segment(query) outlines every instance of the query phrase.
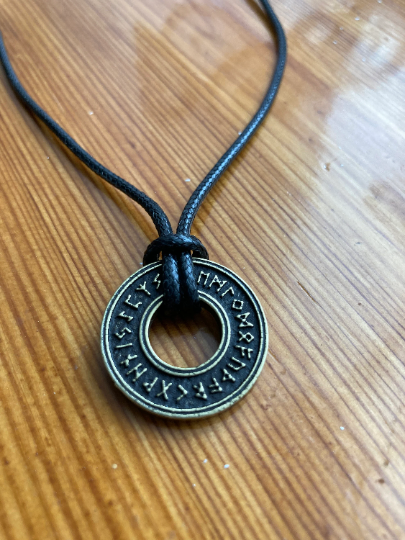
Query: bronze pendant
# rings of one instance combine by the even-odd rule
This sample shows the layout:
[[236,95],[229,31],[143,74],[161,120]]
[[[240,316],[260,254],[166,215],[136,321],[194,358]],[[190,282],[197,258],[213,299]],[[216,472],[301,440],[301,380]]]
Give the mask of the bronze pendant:
[[215,414],[232,406],[250,390],[262,369],[267,353],[268,340],[267,325],[262,308],[253,292],[237,275],[221,265],[204,259],[195,258],[194,271],[201,300],[217,317],[221,325],[222,335],[218,349],[210,359],[197,367],[183,368],[172,366],[162,361],[152,349],[149,339],[149,329],[153,317],[162,303],[163,297],[160,291],[161,262],[157,262],[144,267],[127,279],[116,292],[107,306],[102,325],[101,338],[101,347],[106,366],[116,385],[127,397],[146,410],[165,417],[184,419],[198,418]]

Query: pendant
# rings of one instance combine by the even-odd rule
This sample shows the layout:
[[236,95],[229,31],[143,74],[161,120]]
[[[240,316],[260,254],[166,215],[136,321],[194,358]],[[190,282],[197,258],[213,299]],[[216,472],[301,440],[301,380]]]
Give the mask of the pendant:
[[161,305],[163,298],[160,288],[161,262],[149,264],[129,277],[116,292],[108,304],[103,320],[101,334],[101,348],[106,366],[116,386],[130,399],[142,408],[162,416],[181,419],[193,419],[212,415],[230,407],[239,400],[250,390],[257,378],[266,359],[268,343],[267,325],[262,308],[253,292],[237,275],[221,265],[204,259],[194,258],[193,263],[200,298],[204,305],[215,314],[220,323],[222,335],[218,349],[210,359],[197,367],[183,368],[172,366],[164,362],[156,355],[149,341],[149,330],[152,319]]

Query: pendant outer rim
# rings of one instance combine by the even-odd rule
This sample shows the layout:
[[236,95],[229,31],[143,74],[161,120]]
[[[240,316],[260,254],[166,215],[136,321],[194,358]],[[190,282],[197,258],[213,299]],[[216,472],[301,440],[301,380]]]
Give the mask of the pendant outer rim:
[[205,266],[210,266],[224,272],[231,274],[233,278],[240,282],[257,305],[257,311],[260,315],[261,331],[261,346],[260,348],[261,360],[257,362],[253,375],[247,384],[241,390],[236,393],[235,397],[218,406],[208,411],[195,412],[191,414],[178,414],[150,407],[137,400],[130,394],[125,389],[117,380],[116,374],[111,367],[111,363],[107,353],[105,341],[106,333],[106,329],[110,315],[111,307],[124,289],[128,286],[128,282],[134,279],[134,276],[139,273],[141,277],[147,271],[160,266],[162,262],[156,262],[146,265],[132,274],[120,285],[111,298],[107,305],[103,318],[101,328],[101,349],[103,360],[109,374],[113,380],[115,386],[129,399],[139,407],[150,413],[152,413],[163,418],[179,420],[196,420],[209,417],[222,412],[230,408],[237,402],[244,398],[252,388],[260,374],[266,361],[268,350],[268,327],[263,309],[256,295],[245,281],[232,271],[218,263],[204,259],[193,258],[193,261],[203,264]]

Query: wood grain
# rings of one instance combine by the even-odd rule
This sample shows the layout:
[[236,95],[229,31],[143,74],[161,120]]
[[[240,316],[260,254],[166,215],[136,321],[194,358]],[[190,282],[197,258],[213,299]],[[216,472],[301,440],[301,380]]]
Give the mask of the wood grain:
[[[400,0],[290,0],[273,2],[287,33],[290,53],[281,91],[266,123],[212,193],[199,212],[193,231],[207,246],[211,259],[227,266],[252,285],[267,313],[270,335],[269,359],[253,391],[231,410],[210,419],[181,423],[153,417],[135,407],[113,387],[101,360],[99,333],[103,312],[112,293],[140,264],[145,247],[156,236],[150,220],[141,209],[87,170],[20,106],[0,73],[0,375],[0,539],[129,539],[187,540],[194,539],[375,540],[405,539],[405,360],[404,337],[405,264],[404,113],[405,6]],[[0,4],[0,24],[13,64],[24,85],[45,109],[96,158],[156,199],[175,224],[190,193],[250,118],[262,96],[274,65],[275,51],[259,7],[253,0],[182,1],[178,0],[3,0]],[[156,339],[168,348],[170,339],[162,327]],[[210,339],[199,337],[201,351]]]

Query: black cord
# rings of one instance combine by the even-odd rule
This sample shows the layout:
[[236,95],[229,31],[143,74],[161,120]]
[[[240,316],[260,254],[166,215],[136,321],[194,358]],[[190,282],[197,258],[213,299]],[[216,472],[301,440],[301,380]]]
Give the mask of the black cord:
[[123,179],[115,174],[98,162],[89,154],[31,98],[20,82],[9,60],[1,33],[0,34],[0,60],[10,84],[14,91],[26,107],[40,119],[62,142],[70,150],[95,173],[142,206],[151,217],[160,236],[150,244],[145,253],[144,264],[148,264],[158,259],[161,252],[163,260],[162,285],[166,308],[172,312],[195,312],[199,310],[199,298],[194,276],[191,251],[195,257],[208,258],[208,253],[200,241],[195,237],[190,235],[191,227],[197,212],[208,193],[231,163],[248,142],[270,109],[279,88],[286,61],[287,48],[285,35],[282,27],[268,0],[259,0],[274,31],[278,54],[276,65],[270,85],[258,110],[246,128],[219,160],[192,194],[183,211],[175,235],[165,213],[155,201]]

